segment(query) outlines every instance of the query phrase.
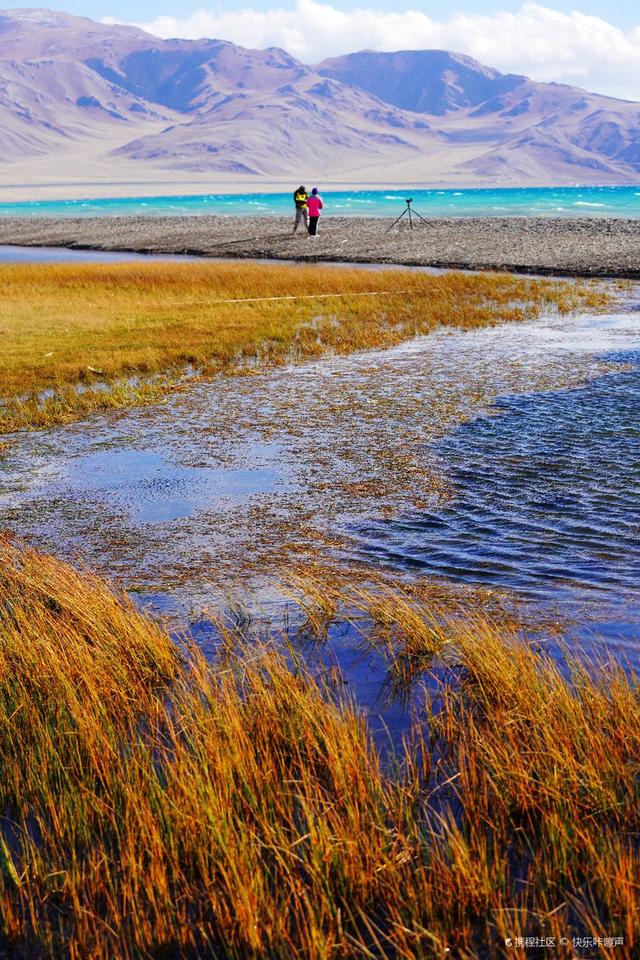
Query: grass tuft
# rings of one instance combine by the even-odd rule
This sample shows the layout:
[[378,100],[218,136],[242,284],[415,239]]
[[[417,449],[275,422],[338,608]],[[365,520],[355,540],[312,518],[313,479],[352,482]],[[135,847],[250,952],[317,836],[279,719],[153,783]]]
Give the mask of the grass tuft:
[[[556,936],[555,957],[574,955],[559,940],[576,936],[624,937],[623,947],[600,947],[601,957],[636,957],[640,934],[639,821],[640,692],[636,680],[612,664],[560,667],[509,632],[478,616],[470,625],[453,618],[446,633],[458,652],[458,670],[448,671],[428,700],[426,714],[392,763],[382,761],[357,708],[320,685],[271,645],[248,645],[229,636],[211,665],[186,644],[180,645],[99,580],[51,558],[3,544],[0,573],[0,855],[1,949],[10,957],[174,958],[345,958],[526,957],[532,952],[504,945],[505,937]],[[379,619],[393,623],[399,651],[409,642],[414,655],[432,646],[433,611],[390,589],[377,598]],[[330,618],[339,599],[316,597],[316,605]]]

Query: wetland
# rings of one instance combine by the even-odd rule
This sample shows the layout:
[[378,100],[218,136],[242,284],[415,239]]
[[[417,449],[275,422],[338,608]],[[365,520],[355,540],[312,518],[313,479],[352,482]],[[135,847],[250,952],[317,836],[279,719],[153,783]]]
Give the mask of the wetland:
[[[640,566],[640,317],[635,286],[510,277],[277,266],[137,263],[6,266],[2,323],[13,352],[0,366],[4,414],[0,467],[3,568],[0,581],[3,682],[0,698],[5,734],[4,943],[24,955],[275,957],[525,957],[504,941],[521,936],[556,938],[557,956],[570,956],[571,937],[591,934],[623,940],[601,956],[632,957],[640,935],[637,888],[638,637]],[[102,920],[97,930],[78,906],[82,901]],[[39,759],[27,770],[25,750]]]

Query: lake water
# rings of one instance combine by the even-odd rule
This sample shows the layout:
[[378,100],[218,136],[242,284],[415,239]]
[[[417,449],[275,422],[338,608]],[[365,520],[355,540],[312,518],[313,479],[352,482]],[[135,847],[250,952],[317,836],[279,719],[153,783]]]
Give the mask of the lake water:
[[[340,216],[373,216],[396,217],[405,209],[405,197],[413,198],[415,211],[429,217],[470,216],[549,216],[564,217],[587,216],[640,217],[640,185],[629,186],[481,189],[447,189],[332,190],[323,192],[327,211]],[[215,193],[189,196],[145,197],[122,199],[39,201],[15,203],[0,203],[0,216],[171,216],[193,214],[248,216],[289,214],[292,202],[292,192],[231,194]]]

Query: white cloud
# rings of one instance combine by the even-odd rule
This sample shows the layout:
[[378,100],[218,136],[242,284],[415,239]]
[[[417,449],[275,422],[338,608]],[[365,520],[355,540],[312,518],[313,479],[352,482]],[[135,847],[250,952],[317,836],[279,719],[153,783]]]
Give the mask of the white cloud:
[[440,48],[465,53],[505,72],[523,73],[537,80],[567,82],[612,95],[640,100],[640,25],[625,32],[600,18],[575,11],[564,13],[527,0],[516,13],[498,12],[487,15],[456,13],[441,22],[415,9],[397,13],[369,8],[342,10],[316,0],[296,0],[295,9],[274,8],[268,11],[253,10],[249,7],[238,10],[198,10],[182,18],[158,17],[154,22],[135,24],[160,37],[202,38],[207,37],[228,40],[246,47],[261,48],[278,45],[306,63],[312,63],[328,57],[363,49],[390,50]]

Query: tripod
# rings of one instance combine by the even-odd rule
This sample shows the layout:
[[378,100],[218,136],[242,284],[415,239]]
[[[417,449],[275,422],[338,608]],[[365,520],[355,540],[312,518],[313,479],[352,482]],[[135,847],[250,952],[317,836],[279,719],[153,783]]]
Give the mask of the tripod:
[[385,232],[385,234],[391,231],[395,225],[399,223],[404,217],[408,215],[409,229],[413,230],[413,217],[417,217],[421,220],[426,223],[426,219],[414,209],[412,208],[413,198],[407,198],[405,201],[406,207]]

